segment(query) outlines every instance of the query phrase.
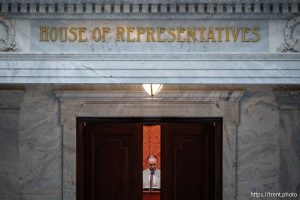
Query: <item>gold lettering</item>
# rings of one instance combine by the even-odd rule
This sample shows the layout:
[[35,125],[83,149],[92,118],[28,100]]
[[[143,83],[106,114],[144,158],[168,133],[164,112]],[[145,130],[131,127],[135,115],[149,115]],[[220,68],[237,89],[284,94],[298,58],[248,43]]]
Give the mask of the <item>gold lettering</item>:
[[151,27],[147,27],[146,29],[147,35],[146,42],[152,42],[150,41],[155,42],[156,42],[155,38],[154,37],[155,30]]
[[176,39],[175,28],[168,28],[167,30],[168,34],[173,38],[170,38],[166,41],[170,42],[174,42]]
[[121,41],[124,42],[125,41],[124,32],[125,34],[125,29],[122,27],[116,27],[116,40],[117,42]]
[[[145,41],[146,42],[189,42],[237,42],[238,40],[242,42],[256,42],[260,41],[261,37],[260,31],[258,27],[251,27],[245,26],[241,27],[231,26],[233,27],[227,26],[207,27],[203,26],[197,27],[192,26],[186,27],[182,26],[174,27],[142,27],[144,26],[135,27],[131,26],[127,27],[115,26],[116,37],[115,42],[137,42]],[[95,27],[92,29],[88,29],[85,27],[59,27],[39,26],[39,42],[68,42],[87,42],[90,37],[93,42],[106,42],[111,39],[109,34],[112,33],[111,27]],[[88,37],[87,33],[91,34]]]
[[200,33],[200,42],[206,42],[207,41],[204,36],[204,31],[207,29],[204,27],[199,27],[198,30]]
[[208,41],[211,40],[212,42],[216,42],[215,36],[214,33],[214,29],[215,28],[209,27],[207,39]]
[[44,26],[40,27],[40,40],[38,41],[45,42],[49,42],[49,37],[48,28],[49,30],[48,26]]
[[225,39],[226,38],[225,40],[226,42],[230,42],[229,29],[229,27],[225,27],[226,35]]
[[92,38],[95,42],[99,42],[101,39],[101,32],[100,28],[97,27],[93,29],[92,32]]
[[177,27],[177,42],[184,42],[187,40],[185,38],[181,38],[181,34],[185,32],[187,30],[185,28],[181,27]]
[[251,42],[249,41],[251,40],[246,38],[246,34],[248,34],[250,30],[250,28],[246,27],[245,26],[242,30],[242,42]]
[[236,42],[238,38],[240,30],[242,29],[239,27],[238,28],[232,27],[231,29],[234,42]]
[[50,30],[50,40],[53,42],[57,41],[58,37],[58,31],[56,27],[52,27]]
[[190,41],[196,42],[196,30],[193,26],[193,28],[191,27],[189,28],[187,28],[187,42],[192,42]]
[[79,27],[79,42],[86,42],[87,40],[87,38],[85,36],[85,32],[87,28],[81,27]]
[[106,42],[106,38],[107,34],[109,34],[111,30],[110,29],[109,27],[102,27],[102,42]]
[[59,38],[60,42],[66,42],[67,40],[68,28],[66,27],[59,27]]
[[260,39],[260,35],[259,28],[255,27],[254,27],[251,32],[255,35],[255,38],[250,41],[254,42],[258,42]]
[[159,27],[157,29],[157,42],[166,42],[166,39],[161,40],[163,39],[161,39],[161,34],[162,34],[167,30],[165,28]]
[[137,38],[136,42],[141,42],[141,35],[145,33],[146,32],[145,28],[141,27],[137,27]]
[[135,42],[135,39],[130,37],[132,36],[131,35],[135,29],[134,27],[127,27],[127,42]]
[[218,34],[218,40],[216,41],[221,42],[222,42],[222,31],[225,29],[222,27],[216,27],[215,30],[217,30]]
[[75,27],[71,27],[69,30],[70,34],[74,37],[69,37],[69,41],[72,42],[76,41],[78,36],[77,35],[77,28]]

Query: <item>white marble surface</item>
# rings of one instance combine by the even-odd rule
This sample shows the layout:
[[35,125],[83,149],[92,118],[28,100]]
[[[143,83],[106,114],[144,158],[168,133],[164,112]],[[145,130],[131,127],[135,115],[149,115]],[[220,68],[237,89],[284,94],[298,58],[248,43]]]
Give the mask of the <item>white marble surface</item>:
[[238,128],[237,143],[237,179],[238,199],[244,200],[247,199],[254,199],[250,195],[251,192],[279,192],[279,183],[280,165],[279,150],[280,152],[279,139],[280,130],[279,121],[279,112],[275,97],[271,92],[260,92],[254,93],[250,92],[245,95],[241,101],[240,120],[240,124]]
[[[283,35],[287,20],[208,20],[194,20],[190,19],[180,20],[155,20],[151,19],[137,20],[63,20],[25,19],[12,19],[15,26],[16,34],[17,52],[11,53],[7,52],[0,55],[0,83],[124,83],[173,83],[208,84],[300,84],[300,53],[282,52],[280,50],[284,41]],[[162,26],[189,26],[193,25],[200,26],[256,26],[260,27],[261,39],[256,43],[227,42],[193,43],[151,43],[147,42],[135,43],[116,43],[113,38],[108,38],[106,43],[84,42],[67,43],[51,42],[39,42],[39,26],[44,25],[67,25],[78,26],[82,24],[89,28],[102,25],[114,27],[118,25],[127,26],[151,26],[155,27]]]
[[4,112],[0,110],[0,169],[0,199],[7,200],[19,200],[19,178],[18,173],[19,155],[18,148],[19,150],[18,141],[18,113],[14,112]]
[[[123,53],[138,52],[154,53],[158,52],[162,53],[185,52],[199,52],[203,53],[210,52],[269,52],[269,21],[265,20],[155,20],[149,19],[147,20],[59,20],[31,20],[30,38],[25,38],[31,42],[31,53],[81,53],[96,53],[119,52]],[[196,29],[199,27],[205,27],[206,29],[219,27],[247,27],[251,29],[255,28],[259,29],[260,38],[258,42],[241,42],[242,38],[242,32],[240,29],[236,42],[233,41],[232,33],[230,30],[230,42],[225,42],[225,30],[222,31],[222,42],[218,42],[218,31],[214,31],[215,42],[200,42],[200,32],[196,30],[197,42],[146,42],[147,33],[141,34],[141,42],[127,42],[126,37],[126,27],[150,27],[155,29],[159,27],[167,28],[172,27],[182,27],[187,28],[192,27]],[[86,31],[83,37],[88,41],[85,42],[60,42],[58,41],[40,42],[40,26],[56,27],[85,27]],[[92,32],[95,27],[109,27],[111,31],[106,35],[106,42],[95,42],[92,37]],[[125,42],[116,42],[116,27],[121,27],[125,28]],[[173,38],[166,31],[160,35],[162,39]],[[254,39],[257,37],[250,31],[246,36],[247,39]],[[137,30],[131,32],[131,38],[137,40]],[[179,38],[186,38],[186,30]],[[204,37],[207,38],[208,30],[204,30]],[[154,39],[157,40],[157,30],[155,30]],[[176,38],[178,36],[176,31]]]
[[[151,18],[139,20],[87,20],[77,19],[63,20],[25,19],[16,19],[12,21],[15,25],[16,35],[17,52],[22,54],[27,53],[47,54],[52,53],[52,54],[81,53],[85,54],[88,53],[139,53],[144,52],[149,54],[158,53],[168,53],[170,54],[178,52],[193,53],[191,52],[208,53],[215,52],[220,53],[231,52],[236,52],[244,54],[251,54],[256,52],[265,53],[272,53],[276,52],[281,53],[281,47],[284,41],[284,30],[288,20],[279,19],[249,20],[199,20],[189,19],[155,20]],[[223,42],[158,42],[143,42],[146,34],[141,35],[141,42],[116,42],[115,26],[130,27],[194,27],[227,27],[247,27],[251,28],[255,27],[259,28],[260,38],[259,42],[241,42],[241,31],[239,34],[237,42],[233,42],[230,36],[231,42],[225,42],[225,30],[222,36]],[[40,26],[59,27],[87,27],[86,35],[88,42],[39,42]],[[103,26],[110,27],[111,31],[108,35],[105,42],[94,42],[91,37],[91,32],[94,28]],[[254,37],[251,32],[247,35],[250,38]],[[217,32],[216,31],[215,36],[217,40]],[[199,32],[196,37],[199,38]]]
[[280,188],[282,192],[296,192],[299,196],[300,192],[300,145],[300,110],[281,110],[280,123],[282,131],[280,135],[280,173],[280,184],[281,188]]
[[32,196],[33,199],[43,199],[42,196],[47,197],[51,195],[61,196],[62,180],[62,169],[61,160],[62,156],[61,139],[61,128],[58,122],[58,104],[51,91],[51,87],[39,85],[41,86],[27,86],[23,101],[21,105],[20,118],[19,148],[20,152],[20,169],[19,173],[20,189],[20,193],[23,199],[31,199],[27,196]]
[[19,189],[19,137],[18,133],[19,115],[20,102],[22,101],[23,91],[0,91],[0,200],[20,200]]
[[112,58],[111,60],[101,61],[6,61],[0,61],[0,72],[2,75],[0,78],[0,83],[152,83],[166,83],[221,84],[300,84],[300,66],[298,60],[284,61],[255,61],[251,60],[239,61],[224,61],[220,60],[214,61],[204,61],[182,60],[177,61],[167,60],[162,61],[144,60],[135,61],[115,60]]
[[276,34],[270,37],[269,38],[269,48],[270,52],[280,52],[284,41],[284,32],[286,25],[286,20],[270,20],[269,25],[269,33],[274,33]]
[[280,133],[280,188],[282,192],[293,192],[298,194],[299,197],[300,193],[300,138],[300,92],[285,93],[281,93],[277,94],[278,99],[280,106],[280,126],[282,131]]
[[25,19],[19,19],[21,20],[17,20],[13,23],[15,23],[15,29],[16,33],[15,37],[15,41],[17,45],[17,52],[30,52],[31,47],[31,43],[30,40],[24,38],[30,38],[31,36],[31,34],[30,21],[29,21]]

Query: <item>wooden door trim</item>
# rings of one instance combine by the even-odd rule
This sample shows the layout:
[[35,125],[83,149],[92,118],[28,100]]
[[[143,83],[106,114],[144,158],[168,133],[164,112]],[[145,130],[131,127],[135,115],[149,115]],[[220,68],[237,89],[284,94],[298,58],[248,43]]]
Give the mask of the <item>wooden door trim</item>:
[[223,195],[222,194],[223,186],[222,182],[223,178],[223,142],[223,136],[222,129],[223,125],[222,118],[217,117],[211,118],[187,117],[140,117],[115,117],[80,117],[76,119],[76,173],[76,200],[84,200],[84,194],[83,196],[84,187],[83,183],[84,175],[84,166],[82,161],[84,160],[84,154],[83,149],[84,145],[83,138],[83,128],[85,124],[90,123],[110,123],[114,124],[121,123],[139,123],[147,125],[148,124],[180,123],[216,123],[216,138],[215,142],[217,143],[216,146],[220,148],[216,150],[216,156],[219,155],[217,159],[215,156],[216,161],[216,177],[220,177],[216,181],[216,194],[217,200],[221,200]]

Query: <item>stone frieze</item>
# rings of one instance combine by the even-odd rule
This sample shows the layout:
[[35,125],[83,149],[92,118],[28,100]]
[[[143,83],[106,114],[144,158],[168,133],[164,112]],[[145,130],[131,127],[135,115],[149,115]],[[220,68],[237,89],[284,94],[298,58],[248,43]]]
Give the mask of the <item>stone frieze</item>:
[[9,18],[2,16],[0,16],[0,31],[1,29],[0,38],[0,51],[3,52],[12,51],[16,51],[15,34],[15,30],[14,26]]
[[300,50],[300,44],[299,33],[297,33],[296,28],[300,26],[300,17],[294,17],[296,18],[292,18],[287,24],[284,33],[284,42],[283,46],[282,51],[286,52],[287,51],[299,52]]

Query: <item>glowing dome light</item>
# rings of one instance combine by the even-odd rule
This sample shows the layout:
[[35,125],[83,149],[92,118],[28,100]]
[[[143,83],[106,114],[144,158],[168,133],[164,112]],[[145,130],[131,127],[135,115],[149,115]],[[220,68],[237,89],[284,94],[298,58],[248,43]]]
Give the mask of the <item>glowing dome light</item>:
[[143,87],[146,92],[152,97],[158,93],[161,89],[163,86],[162,84],[143,84]]

